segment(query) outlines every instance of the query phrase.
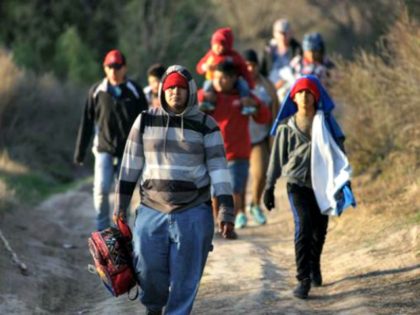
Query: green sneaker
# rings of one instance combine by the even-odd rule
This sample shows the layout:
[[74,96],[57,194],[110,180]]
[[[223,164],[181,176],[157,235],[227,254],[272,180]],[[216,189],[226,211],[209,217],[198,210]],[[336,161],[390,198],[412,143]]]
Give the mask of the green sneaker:
[[254,220],[258,225],[262,225],[266,223],[266,218],[262,211],[262,209],[257,205],[253,205],[255,206],[252,206],[250,211],[252,216]]
[[240,213],[237,214],[235,221],[235,227],[236,229],[240,229],[244,228],[247,224],[247,218],[245,214],[240,212]]

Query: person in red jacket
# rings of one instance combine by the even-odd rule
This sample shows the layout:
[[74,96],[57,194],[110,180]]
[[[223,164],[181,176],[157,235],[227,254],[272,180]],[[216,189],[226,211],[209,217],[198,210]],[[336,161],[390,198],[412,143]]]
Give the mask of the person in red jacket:
[[[251,143],[249,129],[249,122],[250,116],[246,116],[241,113],[242,107],[238,90],[235,88],[238,76],[234,62],[229,61],[224,61],[215,67],[214,75],[212,81],[212,86],[215,92],[215,109],[209,113],[217,122],[222,134],[230,174],[233,188],[234,206],[236,215],[235,224],[235,228],[242,228],[246,226],[247,220],[245,213],[245,191],[248,176],[249,166],[249,161],[251,150]],[[264,105],[262,101],[250,93],[250,104],[255,108],[253,116],[254,121],[261,123],[269,123],[271,120],[271,113],[268,107]],[[212,199],[214,213],[217,219],[218,209],[217,200]],[[201,102],[204,98],[205,91],[203,89],[198,92],[198,98]],[[236,238],[236,235],[232,233],[231,238]]]
[[204,83],[203,88],[206,93],[204,98],[200,105],[201,108],[206,111],[213,110],[215,105],[214,102],[214,93],[211,81],[213,78],[215,67],[220,63],[226,61],[230,61],[234,64],[239,77],[236,83],[235,88],[238,90],[241,97],[241,102],[243,103],[242,114],[247,115],[252,115],[255,109],[249,97],[250,95],[250,89],[254,88],[255,84],[243,58],[233,47],[234,39],[232,30],[229,28],[219,28],[213,34],[211,40],[211,48],[198,63],[196,67],[197,74],[205,75],[206,80]]

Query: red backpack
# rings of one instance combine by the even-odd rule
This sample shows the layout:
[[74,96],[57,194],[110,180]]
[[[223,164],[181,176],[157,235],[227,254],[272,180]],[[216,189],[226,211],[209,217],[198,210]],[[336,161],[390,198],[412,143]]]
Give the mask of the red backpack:
[[137,283],[132,263],[132,249],[131,240],[123,235],[117,228],[111,227],[101,231],[93,232],[88,240],[89,249],[94,261],[96,272],[103,282],[105,286],[111,293],[115,297],[130,291]]

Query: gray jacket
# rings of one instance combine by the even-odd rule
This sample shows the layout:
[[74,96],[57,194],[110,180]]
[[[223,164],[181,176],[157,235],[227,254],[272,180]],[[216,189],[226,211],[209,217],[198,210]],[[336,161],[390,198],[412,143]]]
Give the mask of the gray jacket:
[[267,173],[266,188],[274,188],[277,179],[281,176],[286,177],[288,183],[292,183],[305,187],[312,188],[311,179],[311,138],[307,135],[300,131],[295,122],[295,116],[292,116],[286,123],[279,125],[275,137],[272,149]]

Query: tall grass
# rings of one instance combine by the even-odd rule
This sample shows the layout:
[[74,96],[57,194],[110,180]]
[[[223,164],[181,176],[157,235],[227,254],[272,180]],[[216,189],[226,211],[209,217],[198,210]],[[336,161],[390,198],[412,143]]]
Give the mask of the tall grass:
[[59,81],[50,75],[37,76],[19,68],[13,63],[12,56],[4,50],[0,50],[0,75],[2,79],[0,86],[0,154],[6,154],[10,158],[3,161],[1,167],[3,173],[14,173],[7,169],[6,160],[12,161],[49,175],[53,178],[66,181],[72,179],[71,162],[77,128],[81,112],[81,108],[86,91],[81,88]]
[[341,106],[341,117],[347,137],[346,147],[356,174],[361,175],[356,178],[354,187],[361,206],[359,215],[365,212],[365,218],[377,215],[388,217],[393,223],[398,217],[404,222],[416,222],[420,205],[420,60],[420,27],[418,23],[409,19],[408,14],[404,14],[379,44],[379,55],[361,52],[354,62],[339,62],[339,77],[332,91]]
[[340,78],[334,88],[333,93],[336,99],[342,104],[342,119],[347,135],[347,146],[357,173],[362,173],[367,170],[374,168],[380,172],[386,166],[398,168],[402,171],[409,172],[415,171],[419,165],[420,139],[420,91],[419,87],[420,77],[420,26],[414,21],[409,20],[408,15],[404,14],[395,25],[390,32],[379,44],[379,54],[375,55],[361,52],[354,62],[339,62],[339,68]]

